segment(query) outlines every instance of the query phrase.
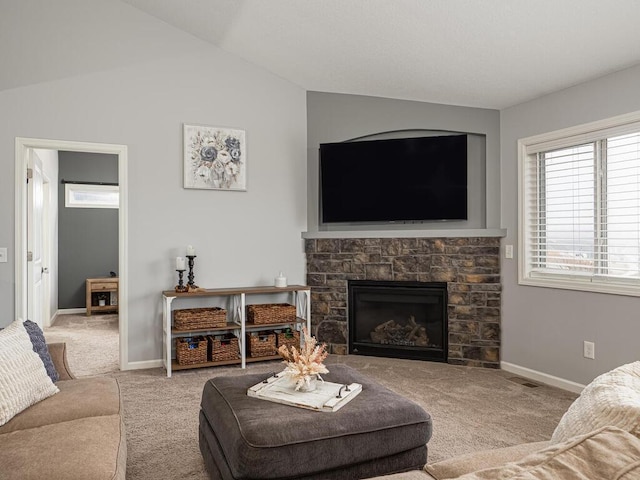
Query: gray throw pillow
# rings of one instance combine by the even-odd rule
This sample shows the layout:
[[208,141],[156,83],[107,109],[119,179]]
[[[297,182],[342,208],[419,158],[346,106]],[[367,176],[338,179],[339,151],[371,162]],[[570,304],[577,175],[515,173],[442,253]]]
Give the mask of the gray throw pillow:
[[59,380],[59,375],[53,363],[42,331],[38,325],[30,320],[23,321],[23,323],[26,330],[29,335],[34,350],[39,356],[43,363],[48,375],[54,383]]

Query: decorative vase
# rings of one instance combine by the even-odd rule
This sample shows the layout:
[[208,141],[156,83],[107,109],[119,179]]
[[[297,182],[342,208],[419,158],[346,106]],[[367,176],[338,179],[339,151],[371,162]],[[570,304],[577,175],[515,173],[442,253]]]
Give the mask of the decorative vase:
[[298,390],[298,391],[303,392],[310,392],[316,390],[318,380],[317,375],[313,375],[309,380],[308,382],[306,381],[302,384]]

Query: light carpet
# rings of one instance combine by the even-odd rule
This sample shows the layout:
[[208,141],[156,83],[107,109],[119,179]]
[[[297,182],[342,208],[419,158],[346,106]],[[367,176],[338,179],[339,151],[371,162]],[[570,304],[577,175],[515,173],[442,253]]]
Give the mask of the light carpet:
[[[533,388],[524,385],[507,372],[430,362],[360,356],[330,356],[327,362],[329,370],[334,363],[346,364],[375,379],[394,391],[419,403],[433,417],[433,436],[429,443],[429,463],[475,451],[549,439],[560,418],[577,396],[572,393],[544,385]],[[188,370],[176,372],[168,379],[163,369],[154,369],[111,373],[120,383],[124,400],[128,450],[127,475],[128,480],[165,479],[208,479],[198,446],[198,413],[202,389],[206,380],[215,376],[279,371],[283,366],[277,361],[249,364],[245,371],[238,366]],[[83,353],[74,344],[69,345],[69,361],[71,365],[81,365]]]
[[53,326],[43,329],[47,343],[65,342],[70,353],[68,357],[69,365],[75,376],[79,377],[93,375],[111,373],[119,371],[119,341],[118,314],[96,314],[88,317],[84,314],[70,314],[66,315],[58,315],[55,320]]

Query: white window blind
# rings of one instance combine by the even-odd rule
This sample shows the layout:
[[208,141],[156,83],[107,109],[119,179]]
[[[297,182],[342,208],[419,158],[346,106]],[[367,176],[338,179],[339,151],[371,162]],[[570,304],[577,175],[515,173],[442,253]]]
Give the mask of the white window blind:
[[601,222],[603,231],[602,238],[603,257],[600,267],[605,275],[640,279],[640,133],[611,138],[606,143],[607,160],[606,171],[606,186],[604,212]]
[[531,256],[534,270],[541,272],[564,271],[592,273],[594,262],[589,260],[594,250],[595,226],[595,207],[594,200],[595,186],[594,153],[592,145],[584,145],[573,148],[538,154],[538,177],[535,183],[538,198],[532,213],[532,249]]
[[593,131],[589,132],[590,141],[569,145],[557,138],[546,144],[557,148],[545,149],[542,143],[534,147],[524,145],[521,162],[521,244],[520,283],[527,284],[627,294],[640,295],[640,125],[635,132],[597,138]]

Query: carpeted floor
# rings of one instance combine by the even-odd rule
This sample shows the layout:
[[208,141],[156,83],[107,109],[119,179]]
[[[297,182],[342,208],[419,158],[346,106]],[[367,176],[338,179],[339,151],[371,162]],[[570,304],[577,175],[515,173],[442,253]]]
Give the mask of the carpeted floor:
[[[424,407],[433,417],[433,436],[429,443],[429,463],[457,455],[480,450],[549,439],[559,419],[576,397],[573,393],[542,385],[531,389],[507,372],[429,362],[359,356],[332,356],[327,360],[329,371],[331,364],[342,363],[352,366],[400,394],[412,399]],[[251,363],[245,371],[236,366],[180,371],[167,378],[163,369],[156,369],[110,373],[120,381],[124,401],[128,451],[127,478],[131,480],[158,479],[208,479],[198,448],[197,424],[200,398],[204,382],[213,376],[278,371],[281,367],[280,362]],[[75,338],[69,346],[69,362],[73,368],[84,363],[84,353],[74,346],[85,343]]]
[[57,315],[53,326],[44,329],[45,337],[48,343],[61,342],[66,342],[70,353],[68,360],[71,368],[76,376],[84,376],[111,373],[119,371],[119,345],[118,314],[95,314],[89,317],[84,314]]

